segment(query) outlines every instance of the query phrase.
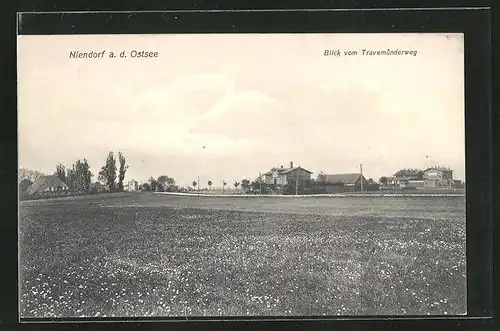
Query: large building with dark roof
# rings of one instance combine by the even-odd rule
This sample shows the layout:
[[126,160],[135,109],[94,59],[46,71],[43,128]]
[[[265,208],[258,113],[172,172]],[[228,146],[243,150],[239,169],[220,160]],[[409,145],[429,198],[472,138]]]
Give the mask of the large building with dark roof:
[[402,169],[395,173],[393,179],[389,184],[393,184],[398,188],[427,188],[450,187],[454,184],[453,175],[453,170],[439,166],[433,166],[424,170],[416,169]]
[[46,194],[54,192],[68,191],[69,189],[68,185],[62,181],[55,175],[49,176],[42,176],[35,181],[26,191],[31,195],[39,195]]
[[269,171],[262,175],[262,180],[266,183],[270,185],[276,185],[280,186],[285,185],[289,183],[297,181],[301,183],[311,179],[312,172],[299,166],[294,166],[293,162],[290,162],[290,166],[286,168],[282,166],[280,167],[274,167]]
[[326,193],[331,193],[354,192],[361,191],[366,188],[368,183],[365,177],[360,173],[348,173],[344,174],[319,174],[316,182],[323,183]]
[[453,175],[453,170],[444,167],[436,166],[428,168],[423,171],[424,175],[425,186],[433,188],[436,187],[450,187],[454,184]]

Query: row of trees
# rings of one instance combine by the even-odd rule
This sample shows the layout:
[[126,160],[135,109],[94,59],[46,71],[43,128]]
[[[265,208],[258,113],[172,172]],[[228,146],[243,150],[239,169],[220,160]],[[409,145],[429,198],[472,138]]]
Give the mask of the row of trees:
[[142,184],[139,188],[142,191],[166,192],[176,192],[185,191],[185,189],[179,188],[176,184],[174,178],[170,177],[166,175],[162,175],[157,178],[150,177],[147,182]]
[[[264,181],[261,181],[259,177],[252,181],[244,179],[240,182],[236,181],[233,185],[236,190],[240,185],[245,194],[283,194],[287,195],[302,194],[321,194],[326,193],[326,183],[322,181],[318,181],[313,179],[298,182],[292,181],[284,185],[279,185],[269,184]],[[363,188],[366,191],[375,191],[379,189],[379,184],[371,178],[369,178]],[[192,183],[193,188],[196,188],[198,184],[195,180]],[[213,182],[208,181],[209,190]],[[227,182],[223,182],[223,189],[227,186]]]
[[[296,183],[293,181],[283,186],[278,186],[266,183],[258,178],[250,182],[248,179],[244,179],[240,182],[237,181],[233,183],[235,189],[241,186],[246,193],[253,194],[262,192],[264,194],[272,193],[287,194],[295,194],[295,192],[299,192],[299,194],[320,194],[326,192],[325,183],[319,180],[312,179],[304,182],[299,182],[297,190],[296,189]],[[371,178],[367,180],[363,188],[366,191],[375,191],[379,190],[380,186],[384,186],[388,184],[389,178],[383,175],[378,182]],[[189,189],[196,189],[199,183],[193,180],[192,185]],[[207,182],[209,191],[213,183],[210,180]],[[223,185],[224,190],[228,185],[224,180]]]
[[[106,189],[111,192],[118,191],[123,191],[124,185],[123,183],[128,166],[125,158],[121,152],[118,153],[118,163],[119,161],[118,176],[117,173],[117,161],[115,157],[113,152],[109,152],[105,165],[101,169],[98,174],[98,181],[105,185]],[[118,177],[118,183],[116,181]]]
[[70,191],[84,193],[89,193],[91,186],[91,182],[93,175],[91,171],[87,160],[85,158],[82,160],[78,160],[73,164],[71,168],[66,169],[66,167],[62,164],[58,164],[56,167],[55,175],[62,181],[68,185],[70,189]]
[[128,166],[125,158],[121,152],[118,153],[118,161],[119,165],[117,168],[117,161],[113,152],[109,152],[104,165],[101,168],[98,174],[98,183],[92,183],[92,179],[94,175],[91,171],[87,159],[77,160],[72,166],[67,168],[62,164],[58,164],[56,167],[55,175],[69,186],[70,191],[83,194],[88,193],[96,193],[103,190],[111,192],[122,191],[124,187],[123,183]]
[[[195,188],[197,188],[198,184],[198,182],[194,181],[192,183],[192,187]],[[213,182],[209,180],[207,183],[209,190],[213,184]],[[240,184],[241,183],[236,181],[233,185],[234,185],[235,189],[237,189]],[[223,189],[225,189],[227,185],[228,186],[227,182],[223,181]],[[245,185],[243,182],[242,188],[244,184]],[[244,182],[245,180],[241,181]]]
[[[304,182],[299,182],[296,190],[296,182],[291,182],[283,186],[269,184],[264,181],[261,181],[259,177],[252,181],[244,179],[240,182],[236,181],[233,183],[234,189],[242,188],[245,194],[294,194],[297,192],[300,194],[316,194],[323,193],[324,190],[320,183],[313,180],[311,180]],[[196,189],[199,183],[193,180],[192,184],[192,188],[190,187],[187,189]],[[207,182],[209,189],[213,186],[211,181]],[[223,185],[224,190],[228,185],[224,180]]]
[[[70,191],[84,193],[95,193],[103,191],[112,192],[124,191],[124,181],[126,172],[129,167],[123,154],[120,151],[117,158],[113,152],[109,152],[104,165],[101,168],[98,174],[98,182],[91,183],[94,176],[91,171],[87,159],[77,160],[70,168],[66,168],[63,164],[58,164],[55,173],[59,178],[69,186]],[[282,186],[269,184],[257,178],[252,181],[245,179],[233,183],[234,189],[242,188],[244,193],[249,194],[317,194],[326,193],[326,188],[324,183],[313,179],[299,182],[292,181],[287,184]],[[143,191],[178,192],[183,192],[191,189],[191,186],[187,189],[178,187],[174,179],[166,175],[162,175],[157,178],[150,177],[148,181],[140,185],[139,189]],[[44,174],[39,172],[26,169],[19,169],[19,180],[26,179],[32,182]],[[365,191],[378,190],[379,184],[370,178],[364,186]],[[386,176],[379,179],[381,184],[383,185],[388,182]],[[192,184],[194,189],[199,188],[199,183],[193,180]],[[213,184],[210,180],[207,182],[209,191]],[[223,189],[230,185],[224,181],[223,184]]]

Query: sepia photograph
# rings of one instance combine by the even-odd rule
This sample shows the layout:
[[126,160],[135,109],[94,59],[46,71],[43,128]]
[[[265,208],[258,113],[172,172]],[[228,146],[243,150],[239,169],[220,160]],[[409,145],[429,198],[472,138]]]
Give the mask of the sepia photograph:
[[285,33],[277,34],[213,33],[209,34],[25,35],[17,36],[18,112],[18,178],[19,314],[21,319],[57,318],[236,317],[463,316],[467,314],[464,42],[462,33],[391,33],[383,34]]

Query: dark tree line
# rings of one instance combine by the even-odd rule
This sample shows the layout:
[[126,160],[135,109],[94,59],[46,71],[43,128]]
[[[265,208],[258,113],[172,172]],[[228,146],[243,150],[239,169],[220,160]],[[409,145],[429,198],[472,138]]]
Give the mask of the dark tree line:
[[77,160],[71,167],[67,169],[63,164],[58,164],[56,168],[55,175],[62,181],[67,184],[71,192],[89,193],[91,186],[91,182],[93,175],[91,171],[87,160],[85,158],[82,160]]
[[123,191],[123,183],[125,176],[126,170],[128,169],[128,165],[126,165],[126,160],[125,158],[121,152],[119,152],[119,164],[118,183],[118,187],[120,191]]
[[103,186],[104,190],[110,192],[123,191],[124,186],[123,183],[128,166],[125,158],[120,151],[118,155],[119,168],[117,170],[117,161],[114,156],[114,152],[109,152],[105,162],[98,174],[98,183],[92,183],[92,179],[94,176],[90,169],[90,166],[87,159],[77,160],[70,168],[66,168],[63,164],[58,164],[56,167],[55,175],[62,181],[67,184],[71,192],[86,194],[89,193],[96,193],[101,190],[101,186]]
[[117,161],[115,157],[113,152],[109,152],[104,165],[99,172],[98,176],[98,180],[105,186],[108,191],[112,192],[119,191],[123,191],[124,186],[123,183],[128,166],[125,158],[121,152],[118,153],[118,160],[119,166],[117,169]]
[[103,184],[106,186],[107,190],[112,191],[114,191],[115,187],[116,177],[117,177],[116,170],[117,172],[116,160],[113,152],[109,152],[105,165],[103,166],[99,172],[98,176],[98,180]]
[[176,192],[185,191],[177,186],[175,182],[174,178],[170,177],[166,175],[162,175],[157,178],[150,177],[147,183],[142,183],[139,189],[143,191],[164,192]]

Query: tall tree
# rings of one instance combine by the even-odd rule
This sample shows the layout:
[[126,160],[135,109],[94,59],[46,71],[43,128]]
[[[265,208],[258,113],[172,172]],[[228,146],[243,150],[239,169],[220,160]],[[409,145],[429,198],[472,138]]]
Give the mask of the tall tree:
[[66,183],[66,169],[64,165],[63,164],[59,164],[56,166],[56,170],[55,175],[62,181]]
[[151,191],[150,185],[148,183],[144,183],[139,186],[139,190],[144,191]]
[[240,183],[236,181],[237,182],[234,182],[235,189],[237,189],[237,187],[238,187]]
[[243,179],[241,182],[241,187],[246,190],[248,190],[250,187],[250,181],[247,179]]
[[114,190],[116,178],[117,177],[116,172],[117,168],[116,164],[116,160],[114,156],[113,152],[109,152],[108,156],[106,160],[106,164],[102,167],[99,173],[98,178],[110,191]]
[[83,193],[89,193],[91,189],[91,182],[93,175],[90,170],[90,167],[87,160],[83,159],[84,160],[78,160],[73,164],[71,169],[67,169],[66,174],[65,181],[72,191],[75,191]]
[[160,187],[161,185],[162,190],[167,191],[168,191],[172,190],[175,185],[175,180],[172,178],[166,175],[162,175],[158,177],[157,182]]
[[126,165],[126,160],[122,153],[120,151],[118,155],[119,161],[119,168],[118,183],[118,187],[120,191],[123,191],[123,182],[125,177],[125,173],[128,168],[128,165]]
[[72,169],[68,169],[66,177],[68,186],[73,190],[84,193],[88,193],[90,192],[92,173],[90,172],[90,168],[86,159],[82,160],[84,161],[78,160],[72,165]]
[[196,181],[193,181],[192,184],[194,188],[195,189],[196,189],[197,183]]
[[210,189],[212,185],[212,181],[209,180],[207,184],[208,184],[209,188]]
[[83,180],[83,184],[84,192],[88,193],[89,192],[90,192],[91,187],[91,183],[93,175],[90,170],[90,167],[88,163],[87,159],[84,158],[83,162],[81,164],[81,169]]
[[67,169],[66,179],[66,183],[69,187],[71,191],[76,191],[78,190],[76,176],[75,165],[72,165],[72,168]]
[[150,177],[148,181],[149,186],[151,190],[151,191],[155,192],[158,191],[158,184],[157,180],[153,177]]

